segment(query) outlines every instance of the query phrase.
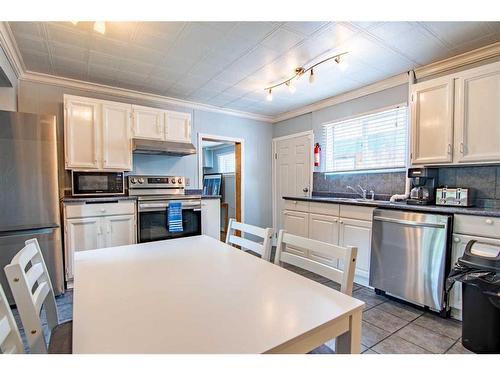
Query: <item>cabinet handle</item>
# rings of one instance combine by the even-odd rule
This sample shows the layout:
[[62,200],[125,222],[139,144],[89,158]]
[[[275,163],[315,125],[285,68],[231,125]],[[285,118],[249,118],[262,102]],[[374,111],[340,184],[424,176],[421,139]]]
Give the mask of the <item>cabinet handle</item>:
[[462,141],[460,144],[460,153],[462,153],[463,155],[464,151],[464,144]]
[[343,224],[343,221],[341,220],[338,222],[341,224]]
[[106,212],[106,209],[102,208],[101,210],[100,208],[100,212],[104,212],[102,213]]
[[452,145],[450,144],[448,144],[448,154],[451,154],[452,152]]
[[485,223],[489,225],[493,224],[493,220],[491,219],[487,219],[486,218]]

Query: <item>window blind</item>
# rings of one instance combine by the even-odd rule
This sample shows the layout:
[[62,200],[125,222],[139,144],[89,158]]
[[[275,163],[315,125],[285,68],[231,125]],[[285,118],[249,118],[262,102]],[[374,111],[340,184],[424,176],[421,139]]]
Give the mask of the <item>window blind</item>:
[[329,172],[392,169],[404,168],[406,164],[408,141],[408,126],[407,107],[403,106],[328,124],[323,125],[323,141],[326,146],[325,153],[325,171]]
[[218,157],[218,164],[220,173],[234,173],[235,171],[235,154],[233,153],[226,153],[224,154],[219,154]]

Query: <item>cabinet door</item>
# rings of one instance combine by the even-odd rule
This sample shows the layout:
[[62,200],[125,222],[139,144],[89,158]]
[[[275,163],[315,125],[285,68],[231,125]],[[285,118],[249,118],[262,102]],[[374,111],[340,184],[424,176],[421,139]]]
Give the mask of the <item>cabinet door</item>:
[[411,103],[412,117],[412,164],[451,163],[453,158],[453,119],[454,97],[454,83],[453,78],[446,77],[424,82],[412,86]]
[[65,137],[65,154],[66,158],[65,165],[66,169],[95,169],[99,168],[99,140],[98,129],[100,129],[99,104],[96,102],[81,100],[77,98],[72,98],[65,101],[65,119],[64,123]]
[[[308,238],[309,232],[309,214],[304,212],[290,211],[283,211],[283,229],[292,234],[303,237]],[[308,251],[304,249],[287,246],[287,251],[301,256],[308,257]]]
[[102,146],[103,152],[103,169],[116,169],[124,171],[132,169],[132,155],[130,130],[131,122],[131,106],[111,103],[104,103],[102,106],[102,126],[103,142]]
[[68,219],[67,218],[65,231],[66,235],[65,243],[66,255],[66,274],[67,280],[73,279],[74,253],[78,251],[89,250],[100,248],[104,246],[104,244],[101,227],[101,219],[97,217],[92,217],[90,218]]
[[170,141],[185,142],[191,142],[191,115],[188,113],[175,112],[167,111],[165,114],[165,128],[166,130],[165,139]]
[[[372,223],[369,221],[359,220],[340,218],[340,231],[339,242],[340,246],[356,246],[358,251],[357,255],[355,275],[355,281],[363,285],[368,285],[369,279],[372,229]],[[339,266],[342,266],[341,262],[339,262]]]
[[203,199],[201,204],[202,206],[201,218],[202,234],[212,237],[220,241],[220,233],[221,229],[220,218],[220,199]]
[[158,140],[164,140],[164,111],[157,109],[146,107],[136,106],[132,106],[133,112],[133,137],[136,138]]
[[500,64],[496,63],[469,71],[462,75],[457,81],[457,110],[456,129],[457,161],[462,163],[471,162],[500,162]]
[[105,247],[110,247],[134,244],[136,243],[136,222],[135,215],[119,215],[115,216],[108,216],[103,218],[104,229],[106,233],[105,238]]
[[[333,216],[309,213],[309,238],[335,245],[338,245],[339,237],[339,218]],[[309,255],[311,259],[336,267],[338,266],[338,260],[330,257],[325,257],[325,255],[310,251]]]

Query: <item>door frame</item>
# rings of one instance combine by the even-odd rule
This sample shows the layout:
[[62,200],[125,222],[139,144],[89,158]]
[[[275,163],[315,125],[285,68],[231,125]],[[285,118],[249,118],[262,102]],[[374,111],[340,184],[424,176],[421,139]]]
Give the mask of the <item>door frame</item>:
[[[271,154],[272,161],[272,223],[276,233],[278,231],[277,224],[277,214],[276,179],[276,148],[277,142],[282,140],[291,139],[303,136],[309,136],[310,142],[310,175],[309,182],[310,188],[308,192],[311,196],[313,187],[313,174],[314,170],[313,166],[314,154],[314,132],[312,129],[305,131],[296,133],[284,136],[276,137],[272,137],[272,156]],[[276,234],[273,237],[273,243],[276,239]]]
[[[245,172],[244,174],[245,164],[245,142],[243,138],[231,137],[213,134],[202,133],[198,133],[198,145],[197,143],[198,151],[198,184],[199,188],[203,189],[203,185],[202,144],[202,140],[207,140],[232,142],[235,144],[236,172],[238,171],[238,158],[236,154],[236,145],[240,144],[240,161],[239,165],[240,171],[240,191],[238,195],[238,190],[236,187],[236,202],[238,201],[238,196],[239,194],[240,208],[240,215],[239,221],[245,222],[245,186],[244,181]],[[238,217],[238,204],[236,203],[236,212]],[[237,180],[237,172],[235,177]]]

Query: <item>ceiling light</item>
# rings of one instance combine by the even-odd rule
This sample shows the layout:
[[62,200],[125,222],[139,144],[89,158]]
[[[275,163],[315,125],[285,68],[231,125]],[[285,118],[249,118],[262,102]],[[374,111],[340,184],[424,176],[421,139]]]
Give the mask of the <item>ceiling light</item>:
[[318,62],[307,68],[303,67],[297,67],[294,72],[293,76],[285,80],[271,86],[266,87],[265,90],[268,91],[267,100],[270,101],[272,100],[272,95],[271,90],[282,85],[286,85],[292,95],[296,90],[296,89],[292,82],[293,79],[300,78],[304,73],[310,72],[309,81],[311,83],[315,82],[315,77],[313,69],[317,66],[333,59],[339,66],[340,70],[345,70],[348,65],[342,57],[349,52],[343,52],[329,57],[322,60]]
[[338,65],[340,70],[343,71],[344,71],[348,68],[348,64],[345,59],[346,58],[341,58],[341,56],[337,56],[335,59],[335,61]]
[[272,89],[269,89],[268,93],[266,97],[267,101],[271,101],[273,100]]
[[309,83],[312,83],[310,84],[314,83],[315,79],[314,72],[312,68],[311,67],[309,79]]
[[95,31],[102,34],[105,34],[106,28],[105,22],[103,21],[96,21],[95,23],[94,21],[93,30]]

